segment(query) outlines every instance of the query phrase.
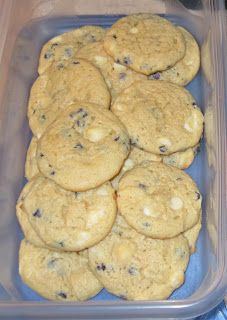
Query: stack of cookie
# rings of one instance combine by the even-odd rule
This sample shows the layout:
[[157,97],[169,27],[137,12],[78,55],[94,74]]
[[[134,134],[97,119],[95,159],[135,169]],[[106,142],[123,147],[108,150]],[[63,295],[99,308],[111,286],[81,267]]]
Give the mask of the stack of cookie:
[[192,164],[203,130],[203,116],[193,97],[183,86],[193,79],[199,68],[199,49],[195,40],[185,29],[175,26],[167,20],[156,15],[140,14],[121,18],[108,30],[93,26],[86,26],[53,38],[45,44],[41,52],[38,71],[39,75],[31,89],[28,107],[29,124],[34,135],[31,141],[26,158],[25,174],[28,181],[21,193],[16,206],[17,216],[25,236],[20,246],[19,271],[24,282],[47,299],[70,301],[85,300],[95,295],[104,287],[110,292],[125,299],[151,300],[164,299],[183,283],[190,253],[194,253],[196,240],[201,227],[201,195],[194,181],[182,170]]

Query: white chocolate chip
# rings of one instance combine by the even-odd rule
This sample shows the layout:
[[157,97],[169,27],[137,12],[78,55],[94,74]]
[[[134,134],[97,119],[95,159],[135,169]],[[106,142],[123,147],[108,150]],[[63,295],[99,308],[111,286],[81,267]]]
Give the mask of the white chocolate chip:
[[95,60],[97,64],[105,64],[107,62],[107,58],[102,56],[95,56]]
[[183,206],[183,202],[181,198],[177,197],[172,197],[170,201],[170,205],[173,210],[178,210],[182,208]]
[[97,142],[101,140],[109,134],[109,129],[105,128],[97,127],[92,127],[87,130],[86,129],[85,137],[92,142]]
[[197,114],[195,113],[193,113],[187,120],[184,124],[184,128],[188,131],[191,132],[195,131],[198,127]]
[[105,186],[103,186],[99,188],[96,192],[97,195],[106,196],[108,195],[108,193]]
[[147,207],[145,206],[143,209],[143,214],[146,216],[154,217],[154,218],[159,216],[160,215],[158,211],[154,210],[151,206]]
[[144,207],[143,210],[144,215],[149,216],[153,215],[151,213],[151,211],[148,207]]
[[90,239],[90,234],[87,232],[83,231],[78,233],[78,238],[79,240],[77,242],[78,245],[82,245],[83,244],[88,240]]
[[124,164],[123,169],[122,167],[122,171],[124,171],[124,172],[129,170],[133,168],[135,164],[134,164],[133,160],[129,159],[127,159]]
[[105,214],[106,212],[104,210],[100,210],[95,212],[90,213],[90,214],[88,218],[86,226],[89,228],[96,224],[97,224],[101,217],[102,218]]
[[130,29],[130,33],[136,34],[137,32],[138,34],[138,29],[135,27],[134,27]]
[[116,63],[115,64],[114,62],[113,67],[116,71],[123,72],[127,70],[128,69],[124,66],[120,64]]
[[182,283],[184,277],[182,272],[176,272],[172,275],[171,279],[171,283],[172,287],[176,288],[177,287]]

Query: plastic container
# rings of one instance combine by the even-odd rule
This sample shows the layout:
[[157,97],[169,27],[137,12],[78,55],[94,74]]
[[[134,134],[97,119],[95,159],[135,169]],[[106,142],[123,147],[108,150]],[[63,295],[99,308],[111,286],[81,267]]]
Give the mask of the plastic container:
[[[227,50],[224,2],[220,0],[188,1],[190,8],[184,7],[179,1],[133,0],[55,0],[44,1],[6,0],[8,17],[1,15],[5,20],[1,33],[4,43],[0,44],[2,55],[0,63],[0,317],[4,319],[73,319],[176,319],[191,319],[212,309],[223,299],[227,286],[227,236],[226,193],[226,118],[227,96],[226,85],[227,63],[225,57]],[[143,301],[137,302],[121,300],[103,291],[96,297],[89,301],[81,303],[58,303],[45,301],[22,283],[18,273],[18,249],[22,234],[15,215],[15,202],[24,183],[24,165],[26,152],[31,136],[26,115],[28,95],[31,85],[36,77],[39,52],[46,40],[58,34],[85,24],[92,24],[109,27],[119,16],[139,12],[147,12],[163,14],[176,23],[185,27],[194,34],[202,49],[202,69],[199,74],[188,87],[197,100],[205,115],[205,134],[200,153],[188,171],[197,182],[203,195],[203,228],[198,241],[197,252],[191,258],[184,285],[173,293],[168,301]]]

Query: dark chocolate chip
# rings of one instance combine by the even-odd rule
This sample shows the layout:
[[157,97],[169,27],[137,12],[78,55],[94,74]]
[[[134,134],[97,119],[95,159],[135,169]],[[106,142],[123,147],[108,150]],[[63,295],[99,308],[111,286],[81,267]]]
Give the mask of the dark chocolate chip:
[[35,108],[33,111],[33,114],[35,114],[36,110]]
[[49,269],[50,268],[54,268],[56,264],[55,262],[59,259],[56,258],[54,258],[50,260],[47,265]]
[[83,145],[81,143],[77,143],[74,147],[74,148],[79,149],[83,149]]
[[119,78],[120,80],[124,80],[126,77],[126,73],[123,72],[119,74]]
[[179,76],[179,72],[177,72],[177,76]]
[[71,57],[73,52],[72,49],[73,48],[66,48],[65,50],[65,54],[67,57]]
[[53,57],[53,53],[48,52],[44,54],[44,58],[47,59],[49,59],[52,55]]
[[76,200],[78,198],[79,192],[74,192]]
[[67,294],[63,292],[59,292],[58,295],[59,296],[64,299],[68,298],[67,297]]
[[80,62],[78,61],[73,61],[73,64],[78,65],[76,64],[80,64]]
[[160,73],[156,72],[158,73],[156,73],[152,75],[151,74],[151,79],[159,80],[160,78]]
[[64,68],[64,65],[61,63],[57,65],[57,69],[60,70]]
[[198,200],[202,197],[201,196],[199,192],[195,192],[196,196],[196,200]]
[[164,145],[163,145],[159,147],[160,152],[164,153],[168,150],[166,146]]
[[105,271],[106,269],[106,268],[105,264],[101,263],[102,264],[98,264],[96,268],[97,268],[98,271],[102,271],[100,270]]
[[120,138],[118,135],[115,139],[114,137],[114,141],[118,141]]
[[40,209],[37,209],[36,211],[31,214],[35,217],[36,217],[40,218],[42,215]]
[[41,115],[41,119],[46,120],[46,116],[45,115]]
[[116,63],[120,63],[120,59],[116,59]]
[[58,243],[60,246],[60,247],[64,247],[64,243],[65,242],[61,241]]
[[48,164],[48,167],[52,168],[52,165],[50,164]]
[[182,181],[184,179],[181,177],[177,177],[176,180],[178,181]]
[[124,57],[123,59],[123,63],[127,65],[133,64],[132,63],[132,62],[130,58],[131,57]]
[[44,155],[43,153],[40,153],[40,156],[41,158],[45,156]]
[[145,227],[150,227],[152,225],[150,223],[146,222],[145,221],[142,225]]
[[81,118],[81,120],[77,120],[76,123],[78,127],[84,127],[85,125],[85,120],[84,122]]
[[57,46],[58,46],[58,43],[54,43],[51,45],[51,49],[52,49]]
[[197,105],[196,102],[193,101],[192,104],[192,106],[196,106]]
[[138,184],[139,188],[140,188],[144,190],[148,187],[144,184],[142,183],[140,183]]
[[136,275],[137,273],[137,268],[136,268],[132,266],[128,268],[128,273],[131,275]]
[[55,175],[56,172],[55,171],[51,171],[50,175]]
[[130,138],[130,139],[130,144],[133,146],[137,146],[137,142],[131,139],[133,138]]
[[117,36],[114,34],[112,37],[115,39],[117,39]]

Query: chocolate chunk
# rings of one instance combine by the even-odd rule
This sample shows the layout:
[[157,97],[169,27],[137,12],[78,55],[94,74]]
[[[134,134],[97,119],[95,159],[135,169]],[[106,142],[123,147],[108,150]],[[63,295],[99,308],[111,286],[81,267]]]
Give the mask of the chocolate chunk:
[[56,172],[55,171],[51,171],[50,174],[51,175],[55,175]]
[[59,292],[58,294],[57,292],[57,295],[64,299],[68,298],[67,297],[67,294],[63,292]]
[[123,59],[123,63],[127,65],[133,64],[132,63],[132,62],[129,56],[128,57],[124,57]]
[[44,155],[43,153],[40,153],[40,156],[41,158],[45,156]]
[[112,37],[115,39],[117,39],[117,36],[114,34]]
[[163,145],[159,147],[160,152],[164,153],[168,150],[166,146],[164,145]]
[[118,135],[115,139],[114,137],[114,141],[118,141],[120,138]]
[[126,73],[123,72],[119,74],[119,78],[120,80],[124,80],[126,77]]
[[176,180],[178,181],[182,181],[184,179],[181,177],[177,177]]
[[73,64],[78,65],[76,64],[80,64],[80,62],[78,61],[73,61]]
[[106,269],[106,268],[105,264],[101,263],[102,264],[98,264],[96,268],[98,271],[102,271],[100,270],[105,271]]
[[137,268],[136,268],[132,266],[128,268],[128,273],[131,275],[136,275],[138,273]]
[[77,143],[74,147],[74,148],[79,149],[83,149],[83,145],[81,143]]
[[195,192],[196,198],[196,200],[198,200],[202,197],[201,196],[199,192]]
[[45,115],[41,115],[41,119],[46,120],[46,116]]
[[140,188],[144,190],[148,187],[144,184],[142,183],[140,183],[138,184],[139,188]]
[[36,110],[35,108],[33,111],[33,114],[35,114]]
[[37,209],[36,211],[31,214],[35,217],[36,217],[40,218],[42,215],[40,209]]
[[120,59],[116,59],[116,63],[119,63],[120,65]]

